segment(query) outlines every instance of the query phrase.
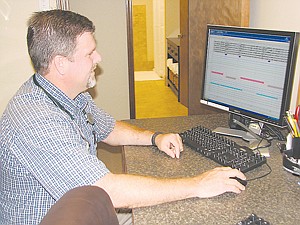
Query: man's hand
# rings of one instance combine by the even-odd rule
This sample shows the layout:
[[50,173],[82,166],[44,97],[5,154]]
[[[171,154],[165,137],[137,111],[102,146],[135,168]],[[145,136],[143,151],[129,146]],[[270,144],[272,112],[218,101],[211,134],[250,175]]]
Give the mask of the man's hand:
[[198,187],[196,191],[197,193],[196,195],[201,198],[213,197],[224,193],[227,192],[241,193],[241,191],[245,190],[245,186],[235,179],[232,179],[232,177],[237,177],[243,180],[247,179],[246,178],[244,174],[238,170],[237,169],[233,169],[229,167],[217,167],[200,175],[196,177],[195,176],[195,181],[198,182]]
[[155,142],[157,146],[160,150],[164,152],[168,155],[173,158],[179,158],[181,150],[182,152],[183,150],[183,146],[181,137],[177,134],[170,133],[168,134],[160,134],[156,137]]

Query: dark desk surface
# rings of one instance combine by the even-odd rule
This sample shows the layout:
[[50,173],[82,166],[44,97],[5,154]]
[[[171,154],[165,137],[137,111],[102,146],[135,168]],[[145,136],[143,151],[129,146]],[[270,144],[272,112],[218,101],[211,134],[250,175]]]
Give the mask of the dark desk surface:
[[[278,148],[273,143],[270,153],[271,157],[267,161],[272,169],[272,173],[263,178],[249,182],[244,192],[240,194],[226,193],[216,197],[205,199],[194,198],[148,207],[133,209],[134,224],[221,224],[228,225],[235,224],[254,213],[268,221],[273,225],[281,224],[288,225],[293,225],[300,224],[300,187],[298,184],[300,178],[285,171],[282,166],[282,158]],[[156,149],[155,147],[148,147],[126,146],[124,150],[125,164],[126,172],[130,174],[135,174],[150,175],[160,177],[183,177],[196,175],[219,165],[214,162],[204,157],[185,146],[184,152],[181,155],[180,159],[172,159]],[[167,118],[131,120],[127,122],[152,130],[166,132],[181,132],[199,124],[212,129],[218,126],[227,126],[227,119],[226,114],[215,114],[213,115]],[[254,170],[250,171],[245,174],[248,179],[262,175],[269,171],[268,166],[264,165]],[[242,145],[247,143],[239,139],[233,139]]]

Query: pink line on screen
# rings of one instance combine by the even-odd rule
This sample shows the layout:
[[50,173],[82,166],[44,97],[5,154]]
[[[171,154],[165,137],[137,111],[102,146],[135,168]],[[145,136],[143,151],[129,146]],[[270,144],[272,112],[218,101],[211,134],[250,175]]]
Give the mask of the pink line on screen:
[[264,84],[264,82],[259,80],[252,79],[244,77],[241,77],[241,79],[249,81],[258,83],[263,84]]
[[224,73],[216,71],[211,71],[211,73],[212,73],[220,75],[224,75]]

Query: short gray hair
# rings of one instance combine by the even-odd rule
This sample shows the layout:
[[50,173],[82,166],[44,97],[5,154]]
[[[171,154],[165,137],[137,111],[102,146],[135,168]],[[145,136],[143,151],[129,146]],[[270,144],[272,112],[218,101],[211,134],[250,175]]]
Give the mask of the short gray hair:
[[48,71],[49,64],[57,54],[67,57],[72,57],[77,43],[76,38],[85,32],[95,33],[95,27],[92,22],[86,17],[74,12],[59,10],[51,10],[49,11],[43,11],[34,13],[28,21],[27,42],[28,52],[35,70],[42,75],[46,74]]

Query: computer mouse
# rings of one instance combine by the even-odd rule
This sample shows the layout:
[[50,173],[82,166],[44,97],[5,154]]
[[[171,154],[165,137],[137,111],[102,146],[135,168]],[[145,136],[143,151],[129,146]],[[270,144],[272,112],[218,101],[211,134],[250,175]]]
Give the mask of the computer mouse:
[[247,185],[247,181],[245,180],[243,180],[237,177],[230,177],[230,179],[234,179],[238,181],[240,183],[245,186]]

